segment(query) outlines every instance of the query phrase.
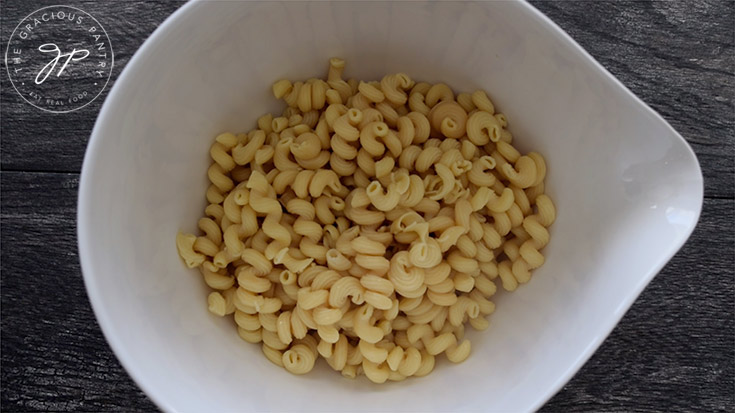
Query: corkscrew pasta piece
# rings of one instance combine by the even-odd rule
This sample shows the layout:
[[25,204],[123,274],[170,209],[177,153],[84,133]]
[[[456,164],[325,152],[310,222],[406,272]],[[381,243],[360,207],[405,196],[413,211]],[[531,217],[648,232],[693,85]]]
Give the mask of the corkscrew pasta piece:
[[381,89],[388,101],[395,105],[401,106],[405,104],[408,98],[405,91],[411,88],[414,83],[408,75],[401,73],[390,75],[384,76],[380,83]]
[[438,131],[447,138],[458,139],[465,135],[466,130],[467,114],[463,108],[459,104],[452,100],[445,100],[433,107],[429,114],[429,118],[432,128]]
[[215,317],[233,316],[238,334],[245,342],[260,344],[264,357],[297,376],[312,371],[318,357],[349,379],[362,375],[376,384],[424,376],[434,369],[438,356],[456,364],[469,358],[472,344],[463,337],[467,323],[476,330],[487,330],[496,307],[492,299],[499,286],[510,292],[532,280],[534,271],[545,264],[544,248],[550,241],[549,229],[558,213],[546,190],[547,161],[537,152],[523,153],[516,147],[506,119],[483,90],[456,94],[447,84],[416,82],[404,73],[389,74],[378,80],[344,79],[345,61],[332,57],[325,79],[279,80],[272,85],[273,95],[287,104],[283,112],[257,117],[257,128],[246,133],[219,133],[210,147],[205,215],[196,223],[201,235],[177,233],[176,248],[187,267],[198,268],[209,290],[206,308]]

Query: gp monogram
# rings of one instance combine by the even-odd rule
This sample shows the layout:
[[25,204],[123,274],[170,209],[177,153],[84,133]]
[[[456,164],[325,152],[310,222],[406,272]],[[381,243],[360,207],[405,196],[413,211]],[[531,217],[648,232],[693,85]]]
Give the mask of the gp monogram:
[[11,34],[5,54],[5,65],[12,85],[22,98],[32,105],[42,110],[55,113],[69,112],[86,106],[102,93],[109,80],[114,61],[114,56],[108,35],[99,22],[93,17],[81,9],[64,5],[56,5],[42,8],[35,11],[22,20]]

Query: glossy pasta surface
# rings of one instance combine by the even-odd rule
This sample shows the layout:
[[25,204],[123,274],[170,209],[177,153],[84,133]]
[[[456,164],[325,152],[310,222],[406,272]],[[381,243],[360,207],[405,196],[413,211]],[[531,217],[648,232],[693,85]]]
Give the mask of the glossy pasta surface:
[[261,345],[265,358],[294,374],[307,374],[320,358],[348,379],[363,375],[377,383],[427,375],[434,369],[436,355],[458,364],[471,356],[471,343],[464,338],[465,326],[484,331],[496,306],[491,300],[499,286],[510,292],[529,281],[533,270],[544,264],[543,248],[551,241],[548,228],[556,218],[555,206],[543,189],[547,168],[543,155],[533,152],[522,154],[514,146],[507,120],[483,90],[456,94],[448,85],[417,82],[402,73],[388,75],[374,82],[343,78],[344,60],[331,58],[326,79],[280,80],[273,84],[273,94],[288,105],[282,114],[266,114],[257,119],[257,128],[246,133],[222,133],[215,138],[209,153],[213,162],[207,172],[211,184],[205,194],[209,204],[198,224],[200,235],[178,233],[175,246],[187,267],[199,269],[211,292],[206,298],[208,310],[218,316],[232,317],[242,340]]

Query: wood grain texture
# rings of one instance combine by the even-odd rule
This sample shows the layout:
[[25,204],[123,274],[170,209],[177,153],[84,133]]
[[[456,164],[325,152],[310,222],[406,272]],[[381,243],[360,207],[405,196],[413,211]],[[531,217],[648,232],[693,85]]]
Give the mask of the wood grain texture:
[[[701,221],[688,242],[647,288],[598,351],[578,373],[542,410],[552,411],[732,411],[735,407],[735,228],[735,116],[732,109],[735,92],[735,2],[710,0],[694,2],[531,2],[565,30],[630,89],[660,113],[686,138],[699,157],[705,179],[705,200]],[[78,177],[86,142],[106,92],[91,105],[71,113],[56,115],[33,109],[13,91],[4,68],[0,77],[0,200],[1,322],[0,363],[1,411],[152,411],[156,408],[125,373],[107,345],[90,308],[79,269],[75,229],[75,214]],[[63,2],[84,9],[100,21],[111,37],[116,59],[111,84],[146,37],[182,3],[133,1],[83,2]],[[17,22],[32,11],[58,1],[15,1],[0,2],[0,32],[3,47]]]
[[54,0],[32,1],[11,0],[0,2],[0,32],[2,39],[3,53],[12,32],[20,21],[35,10],[49,5],[64,4],[80,8],[95,17],[106,30],[110,38],[115,60],[111,77],[107,87],[98,98],[85,107],[72,112],[57,114],[40,111],[30,106],[14,91],[3,63],[0,87],[4,92],[0,97],[2,112],[0,119],[0,159],[3,170],[79,172],[89,136],[104,99],[124,67],[146,38],[172,13],[183,3],[174,1],[58,1]]
[[88,301],[81,276],[77,254],[75,210],[79,176],[75,174],[15,172],[2,172],[0,191],[2,202],[0,244],[2,265],[0,315],[2,322],[2,339],[0,343],[2,370],[0,385],[2,389],[2,411],[54,411],[151,410],[155,408],[126,374],[109,348],[98,326]]
[[735,194],[735,149],[733,103],[735,96],[735,2],[707,0],[692,2],[614,2],[610,1],[564,2],[531,1],[533,5],[553,20],[634,93],[664,117],[691,145],[698,157],[705,179],[705,197],[733,198]]

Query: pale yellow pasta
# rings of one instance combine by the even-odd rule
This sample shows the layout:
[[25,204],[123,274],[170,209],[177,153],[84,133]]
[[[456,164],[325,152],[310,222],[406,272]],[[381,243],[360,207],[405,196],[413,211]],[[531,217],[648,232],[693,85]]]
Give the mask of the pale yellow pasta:
[[293,87],[291,82],[285,78],[274,83],[272,87],[273,93],[276,98],[280,99],[290,93]]
[[301,374],[305,374],[312,370],[316,360],[316,355],[306,345],[298,344],[293,346],[282,354],[282,362],[285,369],[294,374],[300,375]]
[[445,137],[453,139],[458,139],[465,135],[467,118],[467,114],[463,108],[457,103],[452,100],[445,100],[432,108],[428,116],[431,126],[436,130],[441,132]]
[[374,291],[366,291],[363,296],[366,302],[375,308],[381,310],[388,310],[394,305],[391,299],[385,295]]
[[[478,289],[472,291],[469,295],[470,298],[478,304],[479,312],[480,315],[489,315],[495,311],[495,304],[491,301],[485,298],[482,292]],[[474,316],[469,318],[475,318]]]
[[373,307],[368,304],[366,304],[356,310],[353,316],[353,328],[355,333],[360,339],[373,344],[381,340],[385,335],[382,329],[373,325],[370,321],[373,314]]
[[425,102],[425,97],[423,93],[418,92],[416,93],[411,93],[408,99],[408,105],[411,110],[416,113],[419,113],[425,116],[428,115],[431,109]]
[[454,304],[457,300],[457,296],[452,292],[436,292],[430,289],[429,287],[429,291],[427,291],[426,295],[430,301],[438,306],[449,306]]
[[453,251],[448,255],[446,259],[449,264],[452,268],[454,270],[461,273],[469,273],[475,271],[478,267],[478,263],[475,259],[466,257],[458,251]]
[[456,99],[457,103],[468,113],[477,108],[472,100],[472,96],[468,93],[462,93],[457,94]]
[[251,266],[245,270],[240,272],[237,276],[238,285],[253,293],[262,293],[271,289],[272,283],[266,278],[259,277],[255,275],[255,272]]
[[[289,115],[288,119],[289,135],[289,137],[291,133],[295,134],[302,133],[304,128],[306,128],[306,125],[301,125],[303,120],[303,116],[299,114],[294,114],[290,116]],[[284,130],[281,135],[282,137],[287,132]],[[296,130],[298,126],[300,130]]]
[[483,248],[488,252],[490,256],[488,259],[488,261],[494,258],[492,252],[486,249],[486,247],[482,244],[476,244],[470,237],[466,235],[461,235],[457,240],[456,244],[457,248],[464,256],[471,257],[475,258],[479,263],[481,257],[476,256],[478,255],[478,249]]
[[260,329],[261,325],[258,316],[245,313],[239,310],[235,310],[234,318],[237,325],[241,328],[250,331],[254,331]]
[[387,358],[389,353],[386,349],[378,347],[373,343],[370,343],[360,339],[358,347],[364,359],[372,362],[378,364],[383,363]]
[[220,246],[216,244],[206,237],[197,237],[195,242],[193,246],[194,251],[205,255],[211,257],[215,256],[220,250]]
[[384,255],[386,251],[386,246],[378,241],[375,241],[365,236],[360,236],[353,239],[350,242],[352,249],[357,253],[368,255]]
[[430,355],[434,356],[446,351],[447,348],[453,345],[456,345],[456,337],[451,333],[445,333],[425,341],[425,346],[427,351]]
[[[329,88],[326,82],[320,79],[315,79],[312,85],[311,104],[311,108],[314,110],[318,110],[323,108],[327,102],[326,101],[326,92]],[[314,111],[306,111],[304,115],[304,123],[312,127],[315,125],[317,118],[311,117],[307,123],[306,119],[306,114]]]
[[474,92],[471,96],[471,100],[473,105],[479,109],[479,110],[487,112],[492,115],[495,113],[495,109],[492,103],[485,92],[480,90]]
[[455,304],[450,307],[448,317],[450,323],[454,326],[460,326],[464,321],[464,317],[475,318],[479,315],[480,308],[478,303],[466,296],[460,296]]
[[[309,328],[304,322],[300,316],[296,314],[292,314],[290,320],[291,324],[291,328],[292,334],[294,338],[299,339],[304,338],[308,333]],[[296,311],[299,312],[298,307],[296,307]]]
[[358,89],[361,94],[372,103],[378,103],[382,102],[385,98],[384,93],[377,87],[369,83],[360,81]]
[[473,318],[469,319],[469,323],[474,329],[478,331],[482,331],[486,330],[489,326],[489,323],[487,319],[483,317],[476,317],[478,318]]
[[470,273],[479,274],[479,265],[475,270],[466,272],[460,272],[454,276],[454,286],[457,291],[466,292],[470,292],[474,288],[475,282],[475,277],[469,274],[472,274]]
[[321,143],[318,136],[314,133],[306,132],[298,136],[293,142],[290,147],[290,151],[296,158],[305,159],[311,159],[316,157],[321,151]]
[[[443,321],[441,315],[447,308],[443,306],[435,305],[432,302],[432,306],[427,310],[423,312],[408,315],[407,317],[409,321],[420,324],[433,323],[436,321]],[[431,300],[427,299],[426,302],[431,302]]]
[[262,345],[262,351],[266,358],[274,364],[280,367],[284,367],[282,360],[282,352],[264,343]]
[[334,125],[337,119],[348,112],[348,107],[342,104],[330,104],[324,112],[324,118],[330,131],[334,131]]
[[226,311],[226,307],[225,298],[218,292],[213,292],[209,294],[207,301],[208,301],[208,310],[212,313],[216,315],[221,317],[225,315]]
[[385,217],[384,213],[380,211],[375,211],[369,210],[365,208],[353,208],[349,206],[345,208],[345,216],[357,224],[367,226],[371,225],[378,224],[384,221]]
[[384,157],[379,161],[375,162],[375,177],[380,178],[389,177],[394,168],[395,164],[395,160],[391,157]]
[[306,237],[315,242],[320,240],[322,236],[322,227],[317,223],[308,219],[302,218],[300,217],[294,222],[293,227],[295,233],[302,236]]
[[218,290],[226,290],[232,287],[235,281],[235,277],[228,274],[221,274],[215,271],[212,271],[201,265],[200,269],[203,275],[205,282],[210,288]]
[[385,102],[382,102],[375,105],[375,109],[382,115],[385,122],[387,124],[392,128],[396,128],[398,119],[401,115],[389,104]]
[[238,335],[245,341],[254,344],[260,343],[262,341],[262,337],[261,330],[250,331],[238,327]]
[[343,316],[342,312],[338,309],[320,306],[313,310],[313,318],[316,323],[320,325],[330,325],[334,324],[340,320]]
[[408,99],[405,90],[410,89],[414,83],[409,76],[403,73],[397,73],[399,74],[388,75],[384,76],[380,84],[385,97],[394,105],[404,105]]
[[327,250],[326,260],[327,258],[327,264],[329,268],[338,271],[344,271],[353,265],[352,264],[349,259],[342,254],[339,250],[333,249]]
[[382,256],[360,254],[356,254],[354,258],[354,262],[357,266],[361,267],[374,274],[381,275],[386,274],[390,268],[390,261],[386,258]]
[[[369,177],[373,177],[376,175],[375,170],[375,163],[376,163],[371,154],[367,152],[363,147],[357,152],[356,161],[357,165],[359,169],[357,172],[363,174],[362,176]],[[358,188],[364,186],[356,182],[357,183]],[[369,182],[365,186],[368,186]]]
[[[275,314],[269,313],[259,313],[258,316],[259,321],[263,329],[273,333],[277,333],[277,318],[278,318]],[[287,344],[284,341],[283,344]]]
[[[210,204],[206,207],[204,212],[206,216],[210,217],[220,226],[222,218],[224,215],[224,210],[222,206],[218,204]],[[199,227],[206,233],[207,232],[203,228]],[[222,202],[223,198],[220,202]]]
[[384,139],[388,134],[389,128],[387,124],[383,122],[375,121],[377,122],[372,122],[364,127],[359,134],[359,142],[363,149],[365,149],[372,157],[384,155],[385,150],[385,143],[378,139]]
[[456,181],[454,175],[448,167],[442,164],[435,164],[434,166],[436,173],[433,177],[437,177],[436,184],[429,186],[428,184],[425,190],[425,194],[429,199],[437,201],[446,197],[452,190],[455,186]]
[[357,167],[356,163],[342,157],[335,152],[330,155],[330,161],[329,159],[330,166],[338,175],[343,177],[350,176],[354,173]]
[[226,192],[231,190],[234,186],[233,180],[224,173],[226,172],[218,163],[213,163],[210,167],[208,171],[208,176],[213,185],[221,192]]
[[358,366],[356,365],[345,365],[345,366],[341,371],[342,376],[347,377],[345,378],[355,379],[357,376],[358,371]]
[[535,182],[537,170],[535,161],[531,158],[527,156],[520,156],[514,166],[508,163],[504,164],[501,169],[508,178],[510,182],[519,187],[524,189],[530,187]]
[[391,265],[388,273],[388,277],[394,285],[396,291],[404,296],[412,291],[420,289],[423,283],[423,271],[417,268],[411,268],[409,261],[408,252],[402,251],[395,254],[391,259]]
[[479,110],[468,117],[466,125],[467,136],[472,143],[478,146],[485,145],[490,142],[498,142],[500,139],[502,128],[496,118],[486,111]]
[[193,247],[197,237],[192,234],[188,234],[178,233],[176,239],[176,244],[179,255],[181,256],[189,268],[193,268],[202,264],[205,260],[205,256],[194,251]]
[[379,365],[368,360],[363,360],[362,365],[363,371],[366,377],[371,381],[378,384],[384,383],[389,377],[391,372],[388,366],[384,364]]
[[399,205],[406,207],[414,207],[420,203],[424,198],[425,189],[424,188],[423,182],[419,176],[413,174],[409,176],[409,184],[407,190],[401,197],[399,201]]
[[535,198],[536,206],[538,210],[537,219],[540,224],[546,227],[550,226],[554,222],[556,218],[556,210],[554,205],[549,197],[544,194],[542,194]]
[[471,356],[471,343],[463,338],[467,322],[476,330],[488,329],[498,285],[510,292],[531,280],[533,272],[547,261],[542,249],[550,242],[549,226],[556,220],[556,208],[545,191],[546,159],[536,152],[521,152],[508,128],[508,121],[483,90],[455,94],[447,84],[416,83],[406,74],[389,74],[376,81],[343,78],[345,61],[331,58],[326,79],[279,80],[272,85],[273,95],[287,104],[283,112],[258,116],[256,128],[244,133],[219,132],[209,149],[207,205],[198,224],[200,235],[178,233],[175,247],[187,267],[198,268],[208,288],[207,309],[217,316],[233,315],[239,336],[249,343],[260,343],[264,356],[293,374],[306,374],[319,356],[345,377],[364,375],[373,382],[399,381],[432,372],[439,354],[458,364]]
[[403,353],[402,358],[399,364],[398,369],[399,373],[405,376],[411,376],[415,375],[422,365],[422,356],[418,349],[414,347],[408,347]]
[[519,249],[519,253],[522,258],[527,264],[530,269],[534,269],[539,267],[544,264],[545,260],[544,256],[541,254],[535,246],[533,241],[528,240],[521,245]]
[[218,164],[225,171],[229,171],[235,168],[236,165],[232,157],[228,152],[228,148],[224,145],[216,141],[210,148],[210,155],[214,162]]
[[258,274],[263,275],[268,274],[272,270],[273,266],[272,262],[265,257],[262,252],[259,251],[252,248],[245,248],[241,254],[241,259],[252,266]]
[[404,349],[400,346],[395,346],[386,357],[386,362],[388,366],[393,372],[398,371],[400,365],[403,360],[404,356]]
[[[295,249],[292,251],[287,248],[283,248],[277,252],[272,259],[274,264],[283,264],[287,269],[296,273],[300,273],[306,269],[313,261],[313,258],[307,258],[301,254],[299,250]],[[298,253],[305,258],[294,257],[294,253]],[[279,242],[278,245],[282,245]]]
[[393,292],[395,287],[391,281],[385,278],[373,274],[369,274],[360,278],[360,283],[365,289],[370,290],[376,292],[385,296],[390,296]]
[[445,281],[449,276],[451,272],[451,267],[445,262],[443,262],[438,265],[434,267],[430,268],[424,270],[424,280],[425,284],[429,286],[436,285]]
[[328,81],[334,81],[342,79],[342,73],[344,69],[345,65],[345,61],[340,58],[334,57],[329,59],[329,71],[327,77]]
[[336,343],[339,338],[339,331],[335,327],[328,325],[321,325],[321,324],[317,326],[317,333],[321,340],[326,341],[330,343]]
[[447,359],[454,363],[459,363],[465,360],[469,357],[471,350],[471,345],[469,340],[465,340],[458,345],[448,347],[446,350]]
[[344,277],[337,281],[331,288],[329,294],[329,305],[333,307],[339,307],[344,304],[348,297],[351,298],[352,302],[358,305],[364,303],[364,289],[358,279],[353,277]]
[[379,181],[372,181],[366,189],[366,193],[371,202],[374,207],[381,211],[389,211],[395,208],[400,200],[401,195],[396,189],[389,187],[386,192]]
[[442,157],[442,151],[437,147],[430,147],[423,149],[416,158],[414,166],[416,171],[422,173],[428,171],[431,166],[435,165],[437,161]]
[[342,275],[336,271],[324,269],[320,267],[315,266],[310,268],[315,270],[315,272],[318,272],[311,282],[310,286],[314,289],[329,289],[333,285],[340,279],[342,278]]
[[541,224],[536,216],[528,216],[523,221],[523,227],[535,242],[539,249],[540,248],[548,244],[550,238],[548,230]]
[[438,102],[453,101],[454,99],[454,94],[447,84],[439,83],[434,85],[427,91],[426,96],[426,105],[430,107],[435,106]]
[[503,288],[507,291],[514,291],[518,287],[518,283],[512,272],[511,261],[505,260],[498,264],[498,273],[501,279]]
[[235,146],[238,142],[238,138],[234,134],[226,132],[215,137],[215,142],[222,144],[224,148],[228,150]]

